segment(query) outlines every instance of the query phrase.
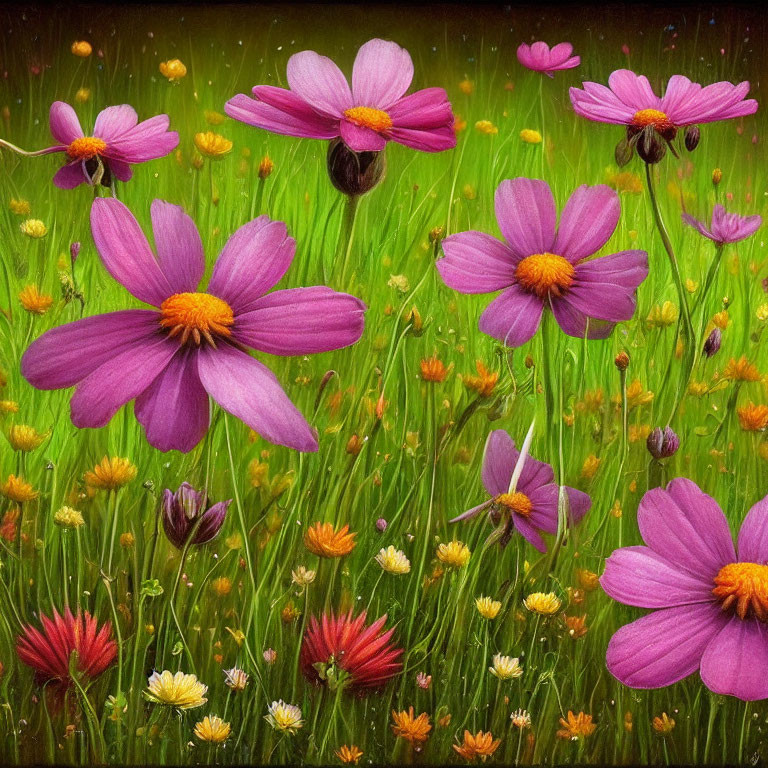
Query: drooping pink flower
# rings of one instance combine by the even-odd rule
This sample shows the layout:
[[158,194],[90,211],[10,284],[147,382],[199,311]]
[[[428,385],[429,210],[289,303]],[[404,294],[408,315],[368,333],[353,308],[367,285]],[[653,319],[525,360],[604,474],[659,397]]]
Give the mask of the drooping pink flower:
[[721,204],[716,204],[713,209],[711,221],[709,228],[701,221],[688,214],[682,214],[682,220],[687,224],[693,227],[703,236],[720,245],[738,242],[754,234],[762,224],[761,215],[743,216],[733,213],[729,214]]
[[[546,545],[540,533],[556,534],[558,529],[558,503],[559,487],[554,481],[554,475],[552,467],[528,455],[525,459],[515,490],[510,492],[510,484],[515,467],[520,456],[511,437],[505,430],[499,429],[491,432],[487,438],[482,469],[482,482],[491,498],[450,521],[455,522],[475,517],[486,510],[489,518],[496,526],[506,520],[505,529],[500,540],[504,546],[516,530],[539,551],[546,552]],[[564,486],[569,502],[569,523],[574,524],[581,520],[591,507],[591,499],[586,493],[570,487]]]
[[415,72],[409,53],[394,42],[374,38],[360,47],[354,63],[351,88],[342,72],[332,60],[313,51],[303,51],[290,57],[287,66],[288,89],[265,85],[253,87],[254,98],[239,93],[226,103],[225,110],[229,116],[253,126],[286,135],[319,139],[341,138],[350,149],[356,152],[383,150],[388,140],[422,151],[435,152],[453,148],[456,144],[453,113],[444,88],[430,87],[405,96]]
[[112,106],[101,111],[97,116],[92,134],[86,135],[73,108],[65,102],[57,101],[51,105],[49,119],[51,133],[58,144],[49,148],[47,153],[62,152],[67,155],[67,164],[58,170],[53,179],[55,186],[64,189],[72,189],[83,183],[92,184],[100,160],[105,170],[100,182],[105,186],[109,186],[113,178],[127,182],[132,176],[131,165],[159,158],[169,154],[179,143],[178,133],[169,130],[169,116],[161,114],[139,123],[136,111],[129,105]]
[[545,74],[551,78],[555,77],[553,72],[574,68],[580,65],[580,55],[573,56],[573,46],[568,42],[559,43],[550,49],[549,45],[541,40],[530,45],[525,43],[521,44],[517,50],[517,58],[522,65],[531,70]]
[[138,299],[155,309],[130,309],[87,318],[50,330],[31,344],[22,357],[21,370],[26,379],[39,390],[77,386],[70,405],[75,427],[104,427],[121,407],[135,398],[135,416],[144,427],[150,444],[161,450],[189,451],[202,439],[209,426],[209,397],[271,442],[303,451],[317,451],[317,440],[311,427],[286,395],[272,371],[248,353],[248,348],[276,355],[305,355],[337,349],[356,343],[363,331],[365,305],[358,298],[323,286],[269,291],[284,276],[294,257],[295,241],[288,236],[285,224],[262,216],[240,227],[225,244],[214,267],[206,293],[198,291],[205,269],[202,241],[193,222],[180,207],[157,199],[150,208],[157,258],[129,208],[114,198],[97,198],[91,208],[91,224],[94,240],[106,270]]
[[716,501],[687,479],[677,478],[664,489],[656,488],[647,492],[639,505],[637,520],[645,545],[619,548],[608,558],[601,584],[606,593],[621,603],[654,611],[616,631],[607,648],[607,668],[622,684],[641,689],[665,687],[699,671],[703,682],[711,691],[749,701],[768,698],[768,553],[768,496],[750,508],[738,534],[738,556],[726,518]]
[[479,319],[480,330],[512,347],[520,346],[532,338],[538,328],[544,308],[551,309],[557,322],[566,334],[577,337],[606,338],[617,322],[632,319],[636,304],[635,291],[648,274],[647,253],[640,250],[629,250],[593,259],[586,259],[605,245],[617,226],[620,213],[619,197],[615,191],[604,185],[577,187],[566,204],[556,230],[557,212],[550,188],[545,181],[523,178],[501,182],[495,196],[496,217],[506,243],[477,230],[450,235],[441,242],[445,256],[435,263],[445,283],[461,293],[474,294],[502,291],[488,306]]

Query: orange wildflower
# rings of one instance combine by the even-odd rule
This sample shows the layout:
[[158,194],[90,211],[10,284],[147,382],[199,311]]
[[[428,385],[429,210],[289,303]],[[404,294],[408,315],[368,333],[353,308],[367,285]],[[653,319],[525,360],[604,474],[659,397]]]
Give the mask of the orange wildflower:
[[432,727],[428,714],[424,712],[417,717],[414,716],[414,708],[410,706],[408,712],[402,711],[400,712],[392,711],[392,716],[394,723],[391,727],[393,732],[396,736],[404,739],[412,744],[423,743],[428,739],[428,734]]
[[473,736],[468,730],[465,730],[462,745],[453,745],[453,749],[462,757],[469,762],[473,761],[477,756],[484,760],[488,757],[494,754],[500,743],[500,739],[494,740],[491,732],[485,732],[480,731]]
[[340,557],[349,554],[354,548],[356,543],[354,539],[356,533],[349,533],[349,526],[345,525],[338,530],[334,530],[333,524],[316,522],[307,528],[304,537],[304,545],[308,551],[321,557],[330,558]]

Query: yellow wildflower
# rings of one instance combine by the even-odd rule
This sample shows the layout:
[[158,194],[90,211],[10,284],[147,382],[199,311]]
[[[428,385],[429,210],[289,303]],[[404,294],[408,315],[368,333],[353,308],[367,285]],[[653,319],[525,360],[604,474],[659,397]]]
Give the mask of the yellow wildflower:
[[148,688],[143,692],[148,701],[182,710],[192,709],[203,705],[208,701],[205,697],[207,686],[200,682],[194,674],[186,674],[180,671],[174,674],[166,669],[161,673],[156,671],[148,678]]
[[11,198],[9,202],[9,208],[12,213],[18,215],[28,215],[31,211],[30,203],[24,199],[17,199]]
[[137,477],[137,468],[126,458],[104,456],[100,462],[84,474],[84,480],[87,486],[98,489],[114,490],[126,485]]
[[375,559],[382,569],[387,572],[396,575],[403,575],[410,571],[411,565],[405,554],[391,545],[387,548],[382,548],[376,556]]
[[489,670],[494,676],[501,680],[507,680],[517,678],[523,675],[523,670],[519,663],[519,659],[496,653],[493,657],[493,662]]
[[230,723],[225,722],[222,718],[212,715],[206,717],[195,725],[194,730],[194,735],[201,741],[218,744],[225,742],[229,738],[231,731]]
[[343,745],[334,752],[342,764],[353,764],[357,765],[364,753],[357,746],[353,745],[349,746]]
[[20,231],[25,235],[33,239],[39,239],[44,237],[48,231],[46,226],[40,219],[28,219],[20,224]]
[[501,602],[494,600],[491,597],[483,596],[475,599],[476,608],[482,617],[489,620],[495,619],[501,608]]
[[37,286],[31,284],[26,286],[19,292],[18,297],[23,308],[28,312],[32,314],[44,315],[51,307],[54,301],[52,296],[40,292]]
[[172,59],[168,61],[160,63],[159,68],[160,73],[170,81],[168,82],[177,82],[187,75],[187,67],[178,59]]
[[585,738],[589,736],[594,732],[596,725],[592,723],[592,715],[588,715],[583,712],[579,712],[577,716],[569,710],[567,716],[567,720],[561,717],[559,721],[563,728],[562,730],[557,730],[558,738],[575,740]]
[[498,135],[498,129],[491,121],[487,120],[480,120],[475,123],[475,129],[479,132],[486,135]]
[[14,425],[9,428],[8,437],[9,443],[14,450],[21,452],[31,452],[38,448],[49,436],[50,432],[40,433],[32,427],[27,425]]
[[531,144],[538,144],[542,142],[542,136],[540,132],[536,130],[530,129],[522,129],[519,135],[521,140],[526,143]]
[[90,56],[92,52],[92,47],[90,43],[86,41],[74,41],[71,46],[71,52],[76,56],[82,58],[86,58]]
[[20,476],[10,474],[5,482],[0,487],[0,494],[13,501],[19,503],[31,502],[39,496],[39,492],[35,490],[31,484],[27,482]]
[[81,513],[77,510],[67,506],[62,506],[54,515],[54,523],[62,528],[75,529],[82,527],[85,523],[84,519]]
[[437,558],[447,566],[455,568],[460,568],[465,566],[470,558],[471,552],[467,546],[458,540],[454,540],[447,544],[441,543],[437,549]]
[[195,145],[200,153],[208,158],[215,159],[222,157],[230,152],[233,146],[233,142],[225,137],[212,131],[195,133],[194,140]]
[[547,593],[537,592],[529,594],[523,601],[524,606],[531,612],[546,616],[552,616],[561,609],[562,601],[552,592]]

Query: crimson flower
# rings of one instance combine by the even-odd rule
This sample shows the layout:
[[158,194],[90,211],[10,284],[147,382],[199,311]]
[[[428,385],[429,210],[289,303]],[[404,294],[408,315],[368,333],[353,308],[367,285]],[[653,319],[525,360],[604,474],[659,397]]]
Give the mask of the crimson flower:
[[323,614],[320,621],[312,616],[301,647],[300,662],[303,674],[309,680],[318,684],[328,683],[329,688],[334,689],[341,685],[360,690],[376,688],[401,671],[403,665],[397,661],[403,651],[390,642],[393,630],[381,631],[387,619],[386,614],[369,626],[365,626],[366,611],[353,619],[351,610],[344,616]]

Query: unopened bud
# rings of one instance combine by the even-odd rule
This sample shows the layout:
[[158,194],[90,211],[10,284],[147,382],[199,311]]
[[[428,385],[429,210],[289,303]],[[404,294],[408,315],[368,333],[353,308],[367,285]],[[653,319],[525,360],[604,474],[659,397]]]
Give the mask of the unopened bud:
[[376,527],[378,531],[382,533],[385,532],[388,526],[387,520],[383,518],[379,518],[376,522]]
[[336,139],[330,142],[327,155],[327,168],[330,179],[334,187],[341,192],[350,196],[359,196],[373,189],[384,177],[386,170],[386,157],[384,151],[374,151],[354,152],[340,139]]
[[668,426],[662,430],[659,426],[652,430],[647,439],[647,449],[655,459],[669,458],[677,452],[680,442],[678,437],[674,431]]
[[695,125],[686,127],[684,137],[684,142],[687,150],[690,152],[694,151],[698,145],[700,140],[700,129]]
[[629,366],[630,362],[630,358],[626,351],[622,351],[616,355],[614,362],[617,369],[622,372],[627,370]]
[[615,162],[619,168],[623,167],[629,163],[632,158],[634,149],[634,145],[629,139],[625,137],[615,146]]
[[73,265],[78,257],[81,249],[81,244],[78,240],[70,244],[70,251],[71,261]]
[[722,178],[722,170],[719,168],[715,168],[712,173],[712,179],[713,185],[717,186],[721,182]]
[[656,132],[653,126],[647,126],[643,131],[636,145],[638,155],[646,164],[655,164],[660,162],[666,154],[666,144]]
[[258,169],[258,175],[259,179],[266,179],[273,172],[274,168],[274,163],[268,155],[265,155],[261,160]]
[[443,239],[444,235],[444,228],[441,226],[437,226],[432,229],[429,233],[429,238],[430,242],[434,243],[438,242]]
[[722,333],[720,328],[715,327],[709,335],[706,340],[703,347],[703,352],[706,357],[710,358],[716,354],[719,350],[721,345]]

